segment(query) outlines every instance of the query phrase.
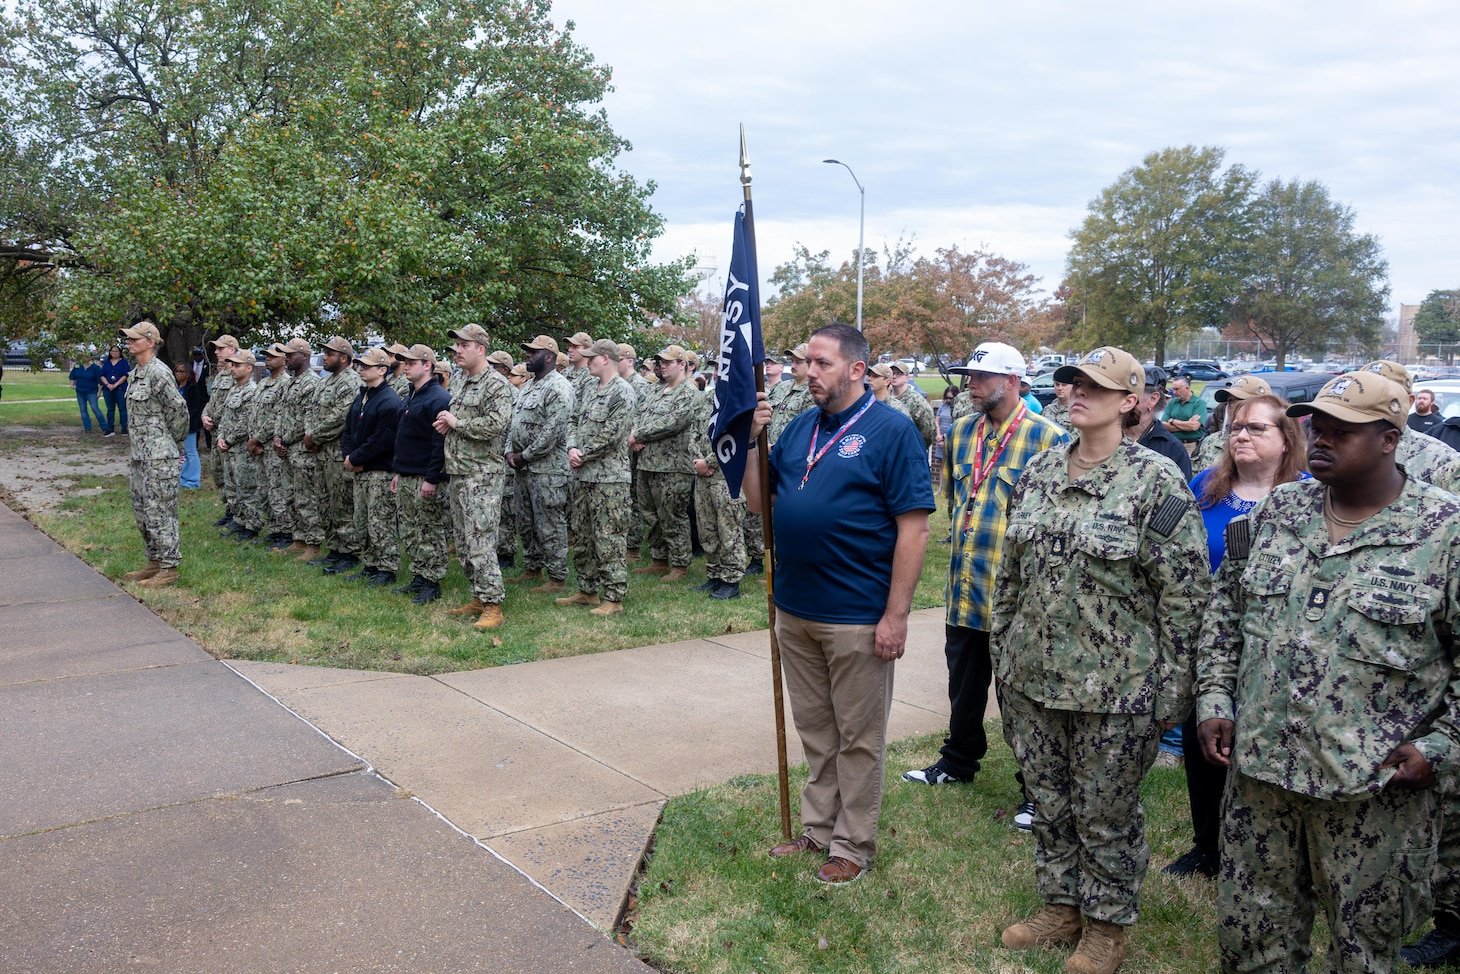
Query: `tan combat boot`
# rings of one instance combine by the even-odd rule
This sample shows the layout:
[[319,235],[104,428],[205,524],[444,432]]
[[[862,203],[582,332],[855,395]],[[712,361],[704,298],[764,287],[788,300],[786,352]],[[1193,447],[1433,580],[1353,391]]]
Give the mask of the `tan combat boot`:
[[126,573],[121,577],[123,581],[134,582],[139,582],[151,577],[161,570],[161,566],[159,562],[153,560],[148,562],[144,568],[134,571]]
[[533,587],[530,591],[537,593],[548,593],[564,591],[566,586],[563,581],[553,579],[549,578],[544,584]]
[[624,612],[622,602],[604,601],[596,607],[590,610],[590,614],[601,617],[605,617],[611,615]]
[[504,619],[501,604],[492,604],[484,606],[478,619],[474,624],[474,628],[484,630],[496,629],[504,624]]
[[557,605],[565,607],[579,605],[593,607],[600,605],[601,601],[600,597],[597,593],[581,591],[570,597],[558,598],[554,600]]
[[295,540],[287,548],[275,548],[270,551],[271,554],[276,554],[297,555],[311,546],[299,540]]
[[511,579],[505,581],[518,582],[524,582],[541,580],[543,576],[541,569],[531,569],[533,570],[524,571],[521,575]]
[[306,562],[320,557],[322,553],[320,546],[316,545],[306,545],[300,553],[296,556],[294,560],[302,562]]
[[653,559],[649,565],[633,569],[633,573],[645,575],[661,575],[665,574],[670,570],[670,566],[666,560],[658,559]]
[[158,588],[171,586],[176,582],[179,576],[177,568],[172,567],[168,568],[161,568],[156,573],[145,579],[141,580],[137,583],[139,587]]
[[1113,974],[1120,966],[1125,956],[1125,927],[1092,919],[1086,926],[1078,947],[1065,964],[1066,974]]
[[470,602],[459,607],[447,610],[447,615],[458,616],[463,616],[481,613],[486,606],[474,597]]
[[1046,904],[1035,915],[1024,921],[1012,925],[1004,930],[1001,938],[1004,946],[1013,949],[1027,949],[1037,946],[1072,946],[1081,938],[1081,916],[1077,907],[1066,905]]
[[687,577],[687,569],[683,567],[673,567],[662,577],[661,581],[668,582],[680,581]]

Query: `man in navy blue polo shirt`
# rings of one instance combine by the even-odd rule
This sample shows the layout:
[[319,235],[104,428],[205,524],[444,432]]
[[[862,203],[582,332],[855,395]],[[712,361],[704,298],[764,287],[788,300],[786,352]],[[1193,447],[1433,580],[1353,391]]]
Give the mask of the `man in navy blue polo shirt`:
[[[824,884],[856,880],[872,861],[882,793],[886,724],[892,698],[893,662],[904,654],[912,594],[922,569],[933,501],[922,438],[909,417],[876,400],[863,382],[870,356],[863,334],[846,324],[833,324],[813,332],[807,350],[809,390],[819,409],[805,411],[788,425],[769,455],[771,496],[776,532],[775,596],[777,633],[796,726],[809,764],[809,777],[801,799],[802,836],[770,850],[773,857],[824,851],[829,855],[816,874]],[[751,451],[742,484],[751,510],[763,511],[758,456]],[[769,424],[772,408],[761,393],[752,427],[752,436]]]

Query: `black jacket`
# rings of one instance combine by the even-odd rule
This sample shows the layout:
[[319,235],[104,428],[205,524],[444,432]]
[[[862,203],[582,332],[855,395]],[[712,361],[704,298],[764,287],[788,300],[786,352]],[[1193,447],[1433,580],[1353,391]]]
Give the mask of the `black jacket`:
[[1171,459],[1178,467],[1189,484],[1192,477],[1190,457],[1184,446],[1161,425],[1158,418],[1138,441],[1139,445],[1143,446]]
[[1460,451],[1460,416],[1448,418],[1442,423],[1431,428],[1429,434],[1453,449]]
[[342,440],[342,455],[354,465],[366,471],[392,471],[397,427],[402,410],[401,400],[394,390],[383,383],[374,389],[363,386],[351,406]]
[[444,435],[436,432],[432,425],[437,415],[450,407],[449,392],[432,378],[421,389],[413,389],[404,401],[396,436],[394,467],[396,473],[406,476],[423,477],[428,483],[439,484],[448,479],[444,472]]

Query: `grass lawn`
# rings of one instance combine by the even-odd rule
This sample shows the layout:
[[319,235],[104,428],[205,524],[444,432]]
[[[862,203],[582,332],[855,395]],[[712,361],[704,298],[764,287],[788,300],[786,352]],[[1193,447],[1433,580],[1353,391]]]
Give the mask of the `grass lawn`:
[[[671,800],[665,808],[631,922],[630,941],[650,963],[672,972],[937,972],[1062,972],[1069,951],[1010,952],[999,944],[1002,928],[1039,908],[1033,871],[1034,839],[1007,824],[1018,800],[1014,763],[996,721],[989,724],[989,757],[973,785],[929,787],[900,781],[901,771],[929,763],[941,741],[941,734],[903,742],[890,747],[877,856],[872,870],[847,888],[827,888],[815,881],[816,855],[773,861],[765,853],[780,838],[775,776],[749,776]],[[1151,864],[1123,972],[1201,973],[1217,970],[1213,882],[1160,876],[1160,868],[1189,849],[1190,833],[1184,777],[1180,769],[1153,769],[1143,786]],[[798,798],[806,773],[803,765],[792,772],[793,831]],[[1315,930],[1315,944],[1327,938]]]
[[[321,574],[320,569],[268,554],[265,548],[222,540],[213,524],[222,510],[213,490],[182,491],[180,513],[184,562],[178,587],[156,590],[131,587],[132,593],[216,656],[428,674],[603,651],[765,628],[767,620],[766,600],[758,577],[746,577],[741,599],[720,602],[688,589],[704,581],[703,561],[696,561],[685,583],[664,584],[652,576],[632,575],[624,614],[604,619],[553,604],[554,594],[529,592],[529,586],[509,583],[521,569],[508,572],[507,625],[492,633],[480,633],[445,611],[470,599],[460,567],[453,561],[443,585],[443,599],[424,609],[389,591]],[[65,500],[58,509],[36,518],[41,527],[112,580],[144,564],[145,557],[123,478],[78,476],[74,487],[91,491]],[[919,609],[942,604],[948,558],[946,513],[934,514],[928,555],[914,605]],[[567,594],[577,591],[570,576]]]
[[[0,425],[50,426],[71,423],[80,425],[79,414],[74,393],[64,372],[33,372],[25,369],[7,368],[3,380],[4,394],[0,401]],[[40,403],[28,400],[45,400]]]

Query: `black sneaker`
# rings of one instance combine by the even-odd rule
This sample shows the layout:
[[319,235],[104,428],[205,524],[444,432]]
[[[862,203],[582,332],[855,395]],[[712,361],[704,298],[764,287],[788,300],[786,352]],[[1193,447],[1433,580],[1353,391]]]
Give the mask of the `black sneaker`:
[[441,591],[439,583],[426,580],[412,599],[413,604],[424,605],[437,600],[441,598]]
[[503,570],[512,569],[515,565],[515,556],[499,554],[498,557],[499,568]]
[[374,570],[367,567],[361,567],[359,570],[345,576],[345,580],[354,581],[370,580],[375,574]]
[[1460,958],[1460,936],[1456,933],[1435,928],[1414,944],[1401,948],[1400,957],[1403,962],[1411,966],[1420,967],[1436,967],[1448,965]]
[[231,533],[230,537],[234,540],[240,542],[252,541],[258,537],[258,533],[255,529],[241,528],[237,528]]
[[330,551],[330,553],[321,555],[320,557],[307,560],[306,564],[317,567],[325,567],[337,563],[342,556],[337,552]]
[[959,784],[971,780],[952,774],[940,760],[926,768],[903,772],[902,780],[921,783],[932,786],[947,784]]
[[396,573],[392,572],[376,570],[372,570],[367,578],[368,583],[374,586],[380,587],[392,584],[396,581]]
[[291,547],[295,540],[289,535],[281,535],[279,539],[272,543],[271,548],[280,550]]
[[428,581],[422,576],[415,574],[407,584],[398,587],[393,590],[396,594],[407,595],[412,595],[419,591]]
[[331,575],[342,574],[357,566],[359,563],[358,557],[354,555],[341,555],[336,561],[325,566],[323,570],[324,574]]
[[1194,847],[1164,868],[1162,872],[1167,875],[1182,877],[1198,875],[1208,879],[1214,879],[1218,871],[1218,861],[1216,856]]
[[117,435],[115,430],[108,430],[103,433],[103,438],[108,438],[113,437]]
[[711,599],[722,600],[738,599],[741,594],[739,583],[720,582],[717,587],[709,592]]
[[764,570],[763,561],[758,558],[750,559],[743,573],[747,575],[758,575],[763,574]]
[[719,580],[715,579],[707,579],[704,583],[691,587],[691,591],[712,593],[720,584]]

